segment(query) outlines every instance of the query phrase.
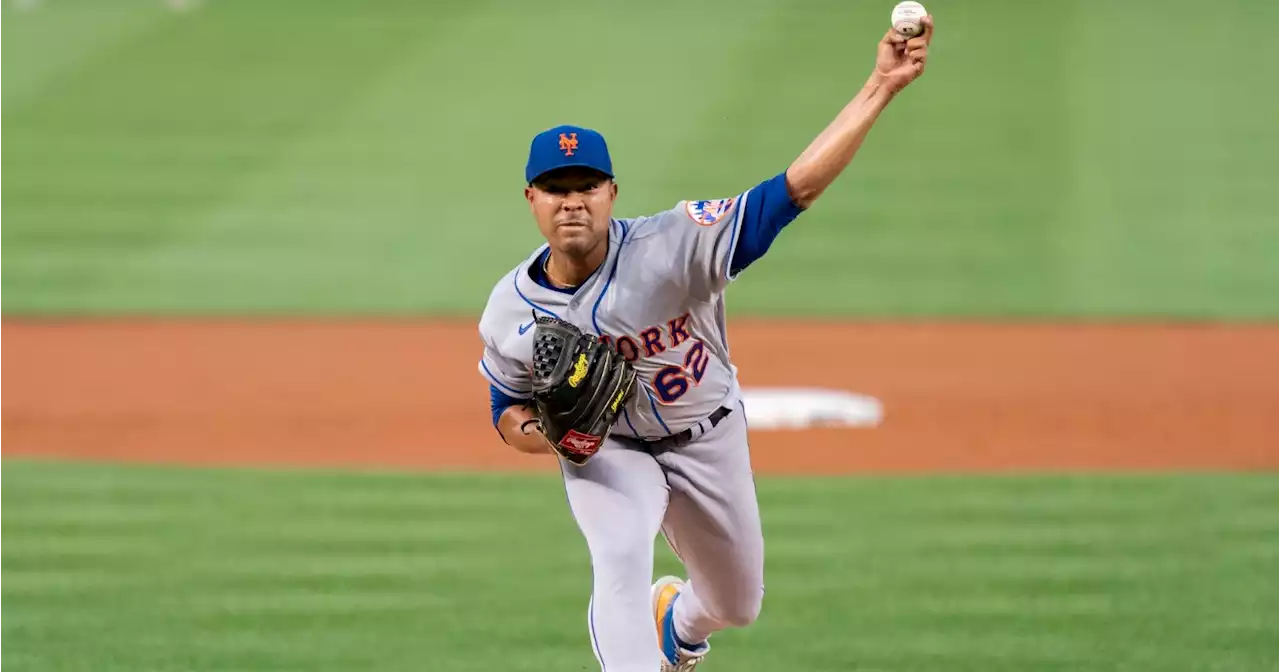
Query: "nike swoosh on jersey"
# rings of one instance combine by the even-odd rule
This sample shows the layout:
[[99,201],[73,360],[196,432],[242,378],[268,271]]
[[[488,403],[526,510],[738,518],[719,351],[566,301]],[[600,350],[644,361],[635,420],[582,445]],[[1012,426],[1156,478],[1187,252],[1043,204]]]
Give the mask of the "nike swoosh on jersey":
[[524,335],[534,324],[536,320],[527,324],[518,326],[518,331],[519,335]]

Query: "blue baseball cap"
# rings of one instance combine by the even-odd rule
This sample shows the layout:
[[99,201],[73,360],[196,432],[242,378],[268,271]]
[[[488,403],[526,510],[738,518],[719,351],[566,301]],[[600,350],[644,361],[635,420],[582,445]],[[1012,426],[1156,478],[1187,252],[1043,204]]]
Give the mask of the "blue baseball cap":
[[525,171],[526,182],[531,183],[546,172],[564,167],[583,167],[593,169],[613,178],[612,163],[604,137],[596,130],[570,125],[562,125],[541,132],[533,138]]

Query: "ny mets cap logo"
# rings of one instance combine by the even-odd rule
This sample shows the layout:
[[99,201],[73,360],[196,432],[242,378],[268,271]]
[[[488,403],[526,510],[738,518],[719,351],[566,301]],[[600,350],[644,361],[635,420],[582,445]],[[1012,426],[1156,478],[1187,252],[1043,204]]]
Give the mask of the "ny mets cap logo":
[[576,131],[568,134],[562,133],[559,134],[559,149],[563,151],[565,156],[573,156],[578,147],[578,140]]
[[686,207],[689,217],[701,226],[712,226],[719,222],[733,206],[735,198],[712,200],[689,201]]

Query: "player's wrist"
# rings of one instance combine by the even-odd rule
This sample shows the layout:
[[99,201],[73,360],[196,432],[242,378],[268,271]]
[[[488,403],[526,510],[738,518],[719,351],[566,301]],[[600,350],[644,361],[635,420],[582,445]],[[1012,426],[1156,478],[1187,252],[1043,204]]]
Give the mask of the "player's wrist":
[[860,94],[864,99],[874,104],[886,105],[892,100],[896,93],[890,85],[887,77],[882,73],[877,70],[873,71],[864,84]]
[[521,435],[521,442],[524,452],[532,454],[541,454],[554,452],[552,445],[542,430],[540,419],[533,417],[523,421],[517,428]]

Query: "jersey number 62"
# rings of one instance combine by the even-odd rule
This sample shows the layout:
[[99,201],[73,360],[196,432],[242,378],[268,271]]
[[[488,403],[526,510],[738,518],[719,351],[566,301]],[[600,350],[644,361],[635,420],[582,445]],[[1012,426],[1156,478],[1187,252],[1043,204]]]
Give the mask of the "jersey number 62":
[[653,381],[653,386],[661,403],[672,404],[689,391],[691,385],[698,385],[705,374],[709,361],[709,356],[702,340],[695,340],[685,355],[683,367],[673,365],[664,367],[656,372]]

